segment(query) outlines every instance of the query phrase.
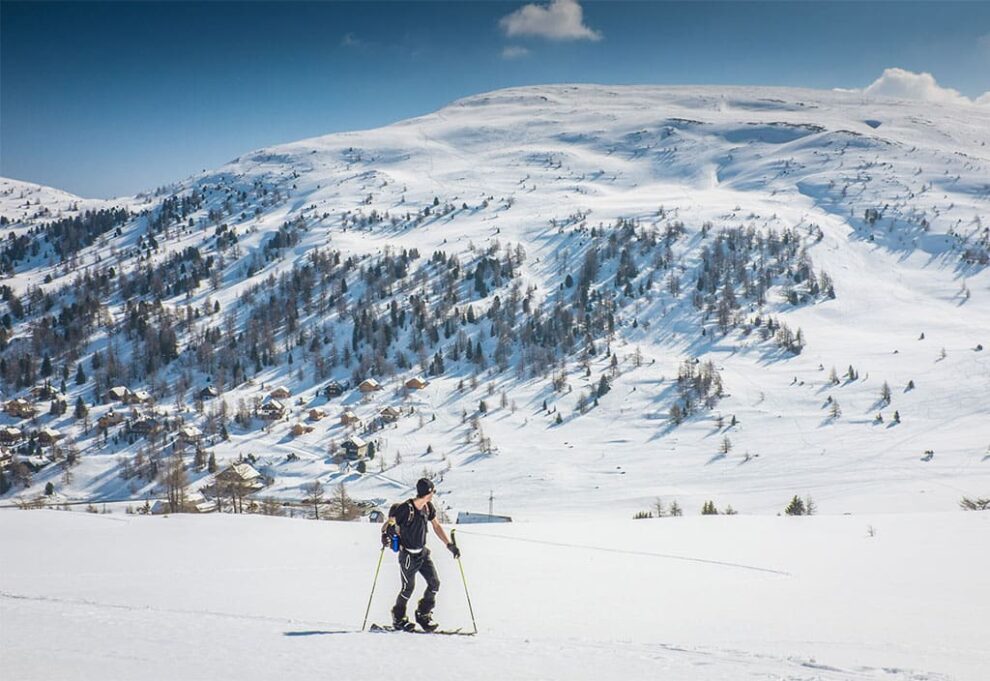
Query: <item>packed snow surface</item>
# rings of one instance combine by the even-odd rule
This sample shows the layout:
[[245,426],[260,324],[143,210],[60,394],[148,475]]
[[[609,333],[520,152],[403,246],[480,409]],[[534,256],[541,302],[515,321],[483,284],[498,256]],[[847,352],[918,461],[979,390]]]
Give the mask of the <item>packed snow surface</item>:
[[[474,638],[359,632],[380,550],[376,525],[228,515],[147,517],[42,511],[0,511],[0,646],[8,679],[254,679],[324,677],[356,680],[389,678],[422,669],[434,679],[778,679],[825,680],[853,679],[981,681],[990,667],[984,624],[990,616],[990,584],[983,573],[990,553],[990,514],[958,513],[791,518],[727,516],[635,521],[544,522],[457,528],[462,559],[479,632]],[[435,617],[446,628],[473,629],[457,563],[432,536],[429,542],[442,580]],[[368,620],[386,623],[400,581],[394,555],[387,551]]]

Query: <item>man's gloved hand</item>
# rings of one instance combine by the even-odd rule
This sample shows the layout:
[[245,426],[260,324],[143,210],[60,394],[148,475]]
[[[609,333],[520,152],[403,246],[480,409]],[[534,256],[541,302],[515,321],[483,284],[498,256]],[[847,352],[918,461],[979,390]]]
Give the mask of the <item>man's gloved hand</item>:
[[392,541],[392,537],[396,534],[396,530],[394,524],[388,523],[382,531],[381,536],[382,546],[386,548],[390,548]]
[[457,545],[452,542],[447,544],[447,547],[450,551],[455,559],[459,559],[461,554],[460,550]]

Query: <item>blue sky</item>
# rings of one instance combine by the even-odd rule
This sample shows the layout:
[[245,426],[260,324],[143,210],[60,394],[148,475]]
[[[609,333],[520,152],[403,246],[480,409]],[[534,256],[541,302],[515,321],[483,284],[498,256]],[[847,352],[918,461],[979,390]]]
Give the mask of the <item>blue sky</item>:
[[[373,127],[434,110],[458,97],[508,86],[566,82],[685,84],[748,84],[866,88],[890,67],[933,74],[939,85],[974,99],[990,89],[990,2],[643,2],[552,0],[530,4],[522,2],[202,2],[4,2],[0,3],[0,175],[51,185],[86,196],[107,197],[149,189],[220,164],[254,148],[344,130]],[[880,83],[885,92],[904,83]]]

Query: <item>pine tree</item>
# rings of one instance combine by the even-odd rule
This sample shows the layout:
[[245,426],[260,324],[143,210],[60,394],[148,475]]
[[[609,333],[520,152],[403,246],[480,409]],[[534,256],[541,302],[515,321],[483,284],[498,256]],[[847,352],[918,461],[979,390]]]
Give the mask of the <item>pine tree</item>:
[[40,370],[41,376],[45,378],[50,377],[53,371],[52,363],[49,355],[45,354]]
[[831,403],[830,412],[831,418],[836,419],[840,417],[842,413],[841,408],[837,400],[833,399]]
[[669,510],[669,516],[675,517],[682,516],[683,512],[676,500],[671,503]]
[[718,511],[713,501],[709,500],[704,503],[702,508],[701,515],[718,515]]
[[793,516],[805,515],[805,506],[804,501],[795,495],[785,509],[785,514]]
[[720,451],[723,455],[727,455],[731,451],[732,447],[732,443],[728,436],[725,436],[722,441],[719,452]]
[[891,400],[891,390],[889,385],[885,380],[881,389],[881,400],[886,404],[890,404]]
[[88,408],[85,404],[81,396],[78,396],[75,405],[74,414],[74,418],[78,420],[85,418],[88,414]]
[[597,397],[602,397],[610,391],[610,385],[608,380],[605,374],[602,374],[599,382],[596,394]]
[[215,474],[217,470],[217,464],[215,456],[215,452],[211,451],[208,460],[207,469],[210,474]]
[[75,377],[75,385],[82,385],[86,382],[87,378],[81,362],[77,364],[77,369]]

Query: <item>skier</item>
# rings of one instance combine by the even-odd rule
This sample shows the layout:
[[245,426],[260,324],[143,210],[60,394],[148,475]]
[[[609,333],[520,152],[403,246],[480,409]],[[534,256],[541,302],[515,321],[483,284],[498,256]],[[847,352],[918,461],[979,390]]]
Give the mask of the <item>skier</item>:
[[412,631],[415,625],[406,618],[407,603],[415,587],[415,575],[421,573],[427,582],[426,590],[416,609],[415,620],[426,632],[433,632],[438,626],[432,620],[432,612],[440,583],[429,549],[426,545],[427,525],[431,523],[434,531],[452,553],[455,559],[460,557],[459,548],[451,542],[439,521],[432,500],[435,489],[433,482],[425,477],[417,482],[416,497],[395,505],[390,510],[389,517],[382,529],[382,542],[385,547],[392,545],[392,537],[397,535],[399,548],[398,557],[401,574],[402,586],[392,611],[393,625],[396,630]]

